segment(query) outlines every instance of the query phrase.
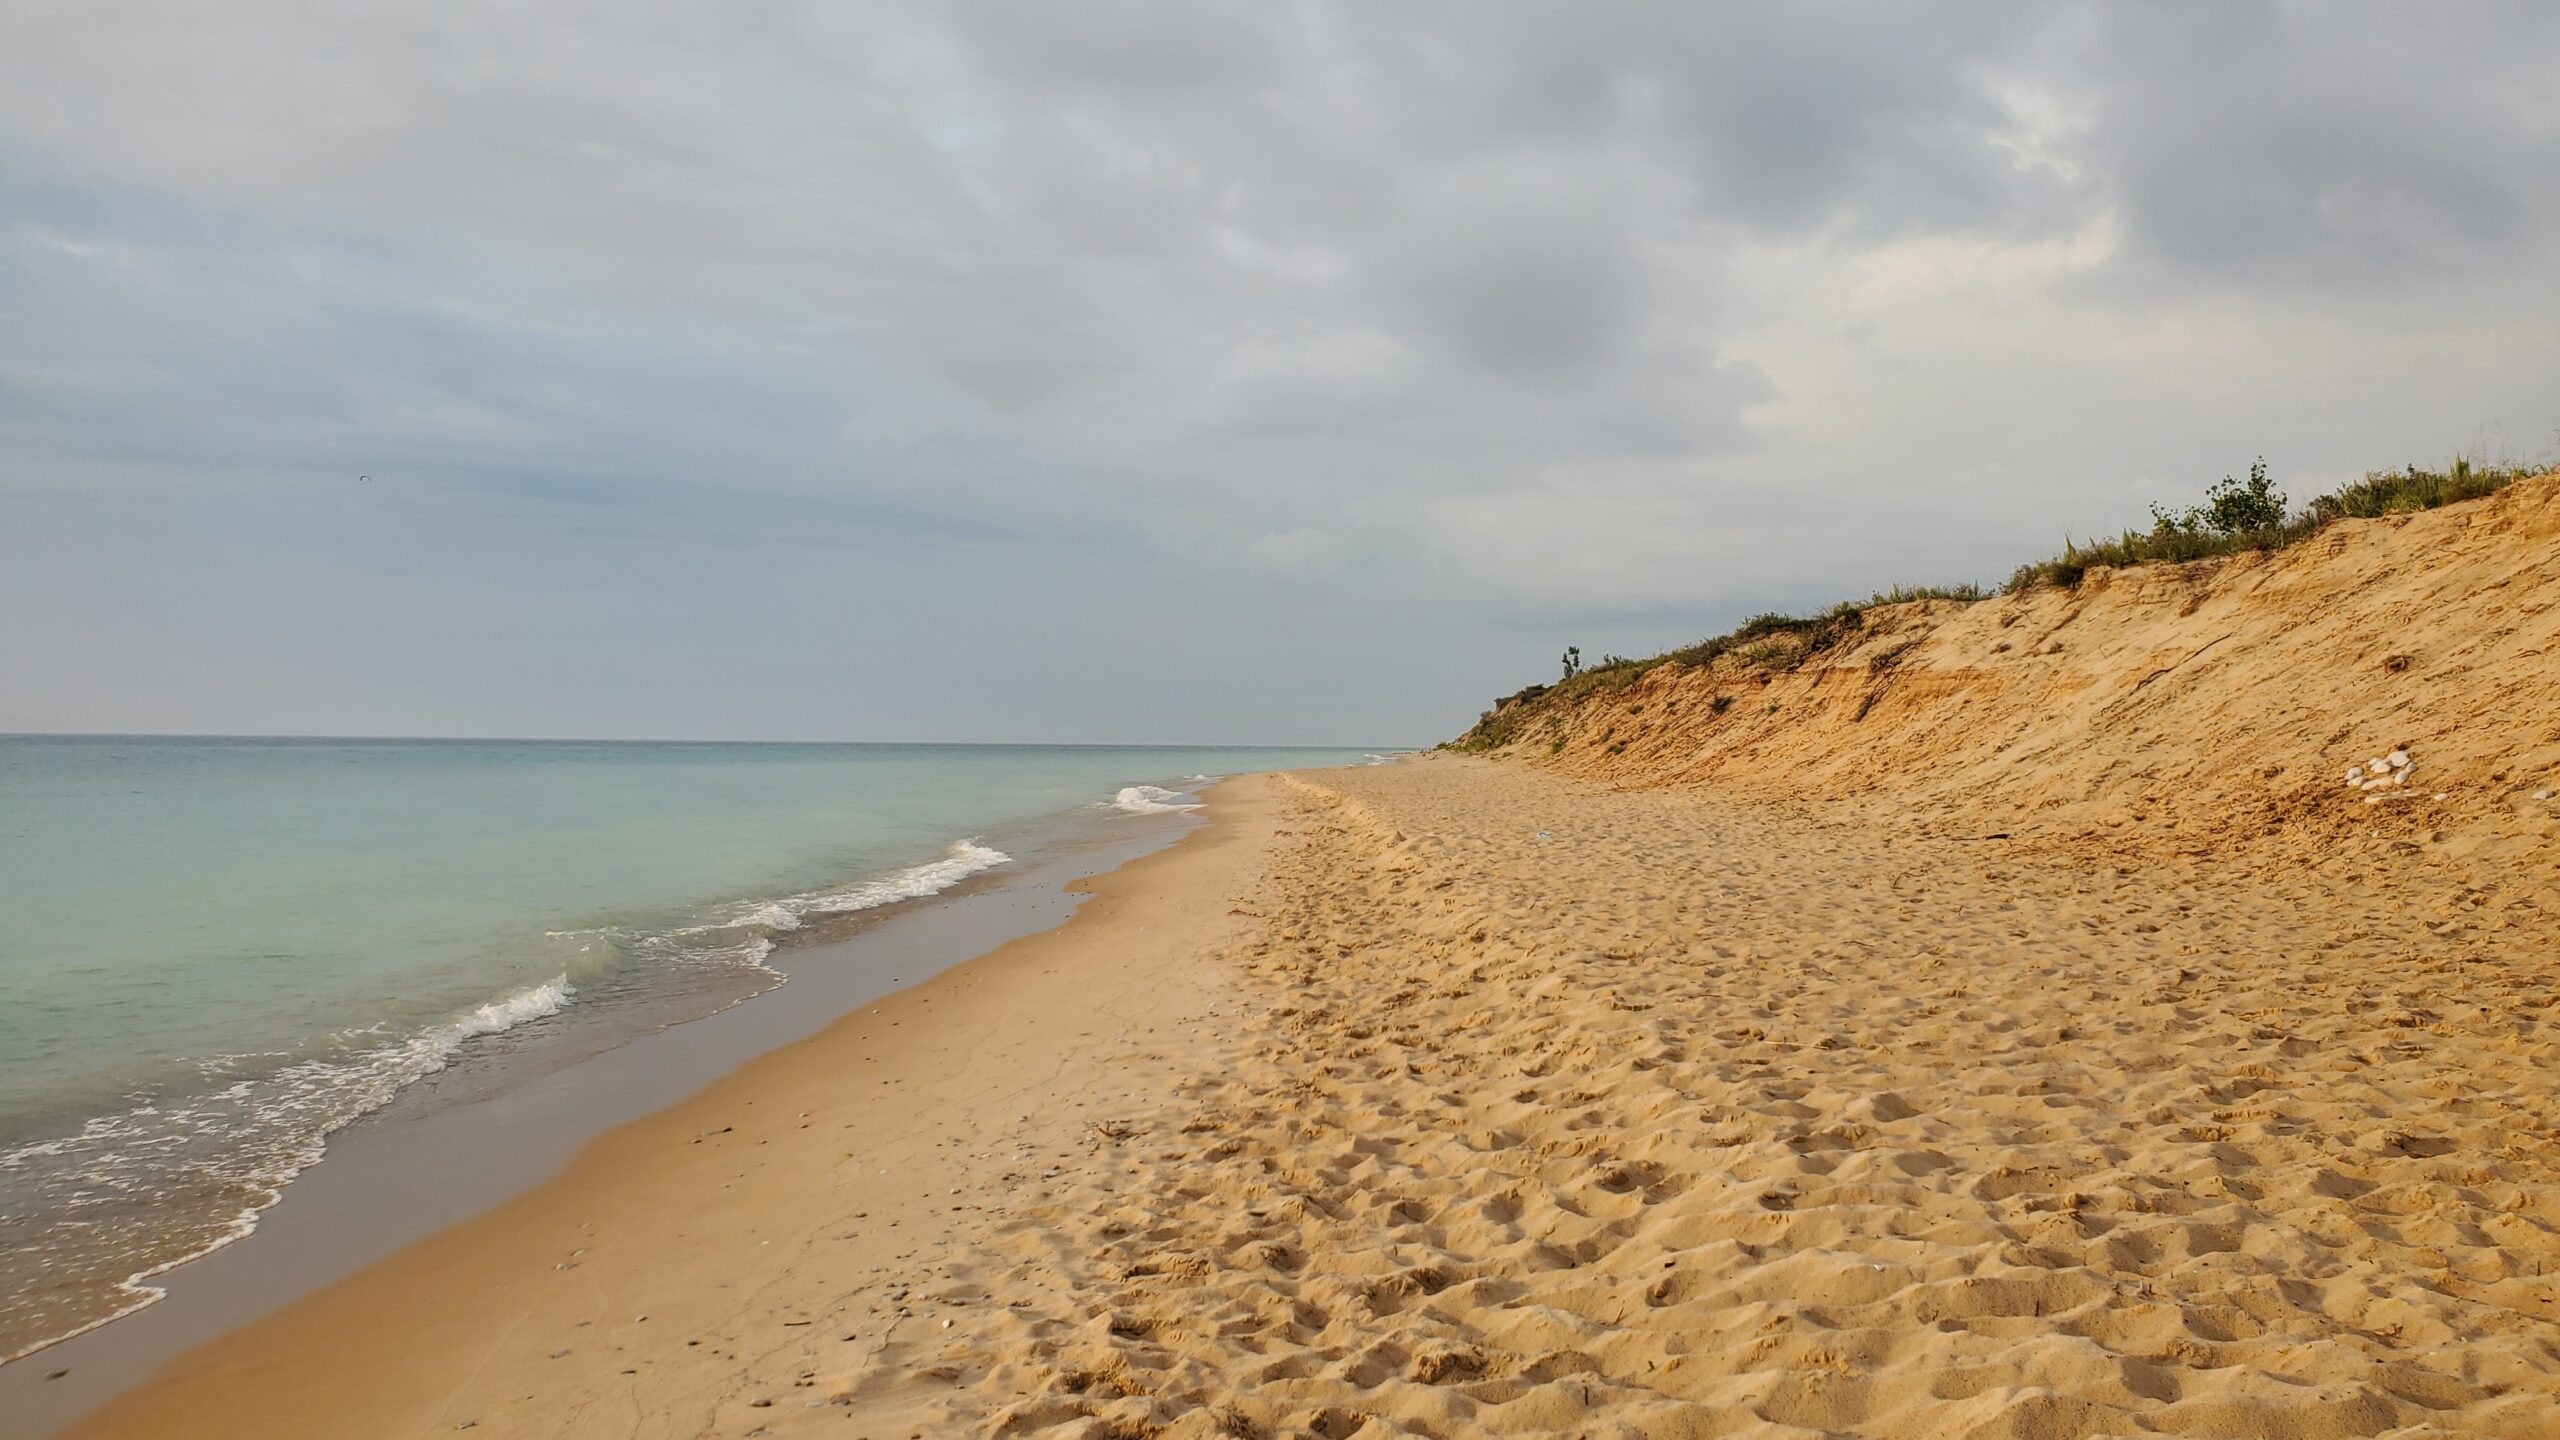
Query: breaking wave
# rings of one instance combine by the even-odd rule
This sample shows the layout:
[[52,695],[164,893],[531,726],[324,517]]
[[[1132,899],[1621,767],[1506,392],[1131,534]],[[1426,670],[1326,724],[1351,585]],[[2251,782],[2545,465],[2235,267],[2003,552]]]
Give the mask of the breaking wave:
[[1179,813],[1200,808],[1199,802],[1180,792],[1153,785],[1135,785],[1121,788],[1108,804],[1112,808],[1133,815]]
[[[723,987],[724,1005],[783,982],[765,962],[780,936],[826,919],[934,895],[1012,858],[973,837],[956,842],[934,860],[850,884],[722,907],[681,925],[616,925],[544,934],[568,968],[546,981],[509,990],[405,1034],[386,1024],[337,1031],[298,1053],[220,1055],[199,1063],[199,1081],[182,1092],[136,1097],[125,1109],[87,1119],[75,1130],[0,1150],[0,1364],[14,1360],[149,1305],[163,1294],[151,1278],[244,1237],[294,1178],[323,1158],[329,1136],[454,1062],[470,1045],[556,1017],[580,1000],[611,1009],[619,1001],[692,985]],[[20,1285],[7,1257],[41,1256],[44,1285]],[[736,988],[741,969],[764,972],[746,989]],[[20,1235],[20,1220],[43,1228]]]

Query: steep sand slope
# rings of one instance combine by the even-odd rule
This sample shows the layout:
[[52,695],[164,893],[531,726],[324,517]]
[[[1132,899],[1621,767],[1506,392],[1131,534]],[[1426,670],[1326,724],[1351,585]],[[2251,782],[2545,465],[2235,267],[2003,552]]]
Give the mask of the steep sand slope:
[[[2093,571],[2076,591],[2047,589],[1970,605],[1928,601],[1870,611],[1860,636],[1790,673],[1769,674],[1736,657],[1706,669],[1665,664],[1622,687],[1601,684],[1570,703],[1530,702],[1505,753],[1615,784],[1716,783],[1722,790],[1868,801],[1941,833],[2110,834],[2127,845],[2190,848],[2376,832],[2522,857],[2541,828],[2525,798],[2560,772],[2560,476],[2543,476],[2478,501],[2405,516],[2340,523],[2292,550],[2188,565]],[[2341,783],[2347,767],[2405,744],[2418,761],[2409,786],[2370,806]]]

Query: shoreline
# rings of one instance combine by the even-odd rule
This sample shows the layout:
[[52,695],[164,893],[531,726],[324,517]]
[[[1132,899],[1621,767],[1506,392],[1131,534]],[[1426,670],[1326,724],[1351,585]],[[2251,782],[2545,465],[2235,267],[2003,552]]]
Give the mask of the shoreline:
[[878,745],[535,747],[477,741],[438,745],[0,737],[0,809],[25,822],[0,835],[7,922],[0,970],[0,1364],[34,1356],[154,1298],[164,1276],[238,1241],[344,1134],[427,1096],[471,1098],[710,1014],[783,981],[768,955],[838,939],[888,910],[1036,867],[1069,850],[1159,824],[1197,776],[1353,760],[1342,751],[1196,748]]
[[[388,1099],[319,1137],[322,1152],[272,1184],[263,1202],[238,1212],[226,1235],[122,1278],[117,1287],[135,1298],[117,1310],[0,1357],[0,1394],[5,1394],[7,1369],[56,1352],[88,1335],[153,1308],[168,1297],[161,1277],[184,1273],[213,1256],[254,1237],[284,1196],[333,1152],[366,1148],[372,1130],[405,1125],[444,1108],[473,1106],[502,1098],[509,1090],[579,1066],[626,1045],[643,1044],[771,993],[791,981],[791,965],[771,963],[794,952],[843,950],[869,929],[943,902],[964,900],[990,891],[1039,885],[1038,877],[1074,852],[1065,852],[1017,873],[973,872],[942,889],[861,910],[825,915],[805,926],[773,937],[766,955],[741,968],[731,987],[700,990],[685,999],[713,1001],[708,1008],[686,1008],[643,1028],[580,1038],[558,1049],[495,1058],[482,1052],[450,1057],[446,1063],[399,1084]],[[544,986],[528,985],[496,995],[480,1008],[483,1013],[571,984],[565,976]],[[563,1013],[556,999],[531,1018],[550,1021]],[[1089,840],[1075,849],[1117,849],[1111,840]],[[517,1028],[510,1024],[487,1035],[507,1035]]]
[[482,1082],[462,1097],[406,1096],[331,1137],[328,1157],[295,1180],[245,1237],[191,1258],[156,1278],[162,1298],[0,1367],[0,1433],[11,1440],[88,1431],[127,1399],[152,1390],[189,1356],[284,1314],[453,1228],[470,1226],[557,1181],[603,1138],[685,1103],[768,1055],[791,1047],[879,1001],[1067,920],[1084,905],[1086,881],[1178,843],[1201,826],[1181,813],[1147,818],[1135,834],[1080,839],[1012,876],[958,887],[873,916],[819,943],[782,947],[769,960],[787,979],[716,1012],[683,1021],[511,1084]]
[[859,1437],[1597,1434],[1659,1440],[1760,1431],[1890,1437],[2469,1433],[2541,1440],[2560,1408],[2560,1148],[2550,1143],[2554,914],[2540,893],[2412,926],[2506,863],[2465,849],[2392,851],[2401,887],[2370,883],[2383,843],[2332,857],[2137,855],[2111,843],[1984,848],[1883,815],[1595,784],[1496,761],[1435,756],[1407,765],[1249,778],[1219,788],[1206,827],[1097,881],[1076,916],[874,1003],[591,1145],[561,1178],[196,1351],[74,1435]]

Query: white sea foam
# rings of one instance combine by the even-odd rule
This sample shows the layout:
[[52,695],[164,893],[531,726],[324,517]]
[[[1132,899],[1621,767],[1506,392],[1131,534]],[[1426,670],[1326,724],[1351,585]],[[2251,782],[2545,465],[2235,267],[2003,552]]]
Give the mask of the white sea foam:
[[462,1042],[477,1036],[501,1033],[523,1023],[558,1013],[576,993],[565,973],[545,983],[524,988],[470,1010],[431,1034],[429,1044],[434,1053],[434,1068],[440,1068]]
[[[39,1189],[77,1193],[92,1188],[129,1194],[161,1189],[193,1189],[240,1195],[245,1202],[236,1212],[199,1230],[178,1249],[129,1274],[115,1285],[126,1301],[112,1312],[3,1357],[10,1361],[149,1305],[164,1293],[147,1281],[176,1266],[221,1248],[253,1232],[258,1213],[275,1203],[285,1185],[322,1158],[329,1134],[382,1105],[408,1083],[443,1069],[466,1042],[556,1014],[570,1002],[576,990],[565,975],[517,989],[391,1043],[364,1046],[365,1030],[340,1037],[352,1048],[333,1057],[307,1060],[179,1102],[142,1103],[115,1114],[93,1117],[77,1132],[0,1151],[0,1173],[33,1174]],[[254,1056],[218,1056],[203,1064],[208,1078],[218,1077]]]
[[[849,914],[937,894],[978,873],[1010,862],[1012,857],[972,837],[953,843],[939,859],[847,886],[745,904],[711,922],[667,932],[673,936],[695,936],[742,929],[781,933],[797,930],[814,917]],[[769,944],[754,959],[770,951]]]
[[[0,1171],[16,1196],[68,1214],[84,1195],[107,1193],[133,1198],[190,1193],[237,1203],[192,1219],[174,1213],[112,1237],[99,1231],[101,1263],[129,1256],[113,1307],[0,1359],[12,1360],[151,1304],[163,1294],[153,1277],[247,1236],[290,1181],[323,1158],[330,1134],[392,1100],[403,1088],[450,1065],[471,1042],[559,1014],[579,991],[566,971],[545,982],[512,990],[411,1033],[376,1025],[339,1033],[325,1054],[298,1060],[274,1053],[221,1055],[202,1062],[203,1092],[136,1103],[117,1113],[92,1117],[78,1131],[0,1151]],[[743,967],[766,970],[778,936],[818,920],[931,896],[1012,859],[974,837],[956,842],[934,860],[848,885],[742,904],[697,925],[648,930],[619,927],[547,932],[546,938],[576,946],[580,976],[597,982],[608,1001],[651,966],[620,980],[606,955],[617,951],[683,967]]]
[[779,928],[795,928],[814,915],[851,913],[939,893],[974,875],[1010,862],[1010,856],[971,837],[952,844],[942,858],[848,887],[796,896],[779,903],[789,922]]
[[[22,1170],[35,1160],[95,1150],[104,1158],[155,1136],[194,1137],[211,1125],[236,1118],[274,1119],[346,1109],[346,1119],[370,1109],[406,1082],[442,1069],[465,1041],[558,1013],[576,993],[565,974],[544,983],[513,991],[394,1043],[364,1048],[338,1057],[302,1061],[260,1078],[239,1080],[209,1093],[167,1104],[141,1103],[116,1114],[90,1118],[75,1134],[27,1143],[0,1153],[0,1171]],[[209,1058],[201,1067],[207,1077],[217,1077],[258,1056],[226,1055]],[[348,1032],[349,1040],[375,1031]]]
[[1199,803],[1180,792],[1151,785],[1136,785],[1119,789],[1108,805],[1125,813],[1139,815],[1176,813],[1199,809]]

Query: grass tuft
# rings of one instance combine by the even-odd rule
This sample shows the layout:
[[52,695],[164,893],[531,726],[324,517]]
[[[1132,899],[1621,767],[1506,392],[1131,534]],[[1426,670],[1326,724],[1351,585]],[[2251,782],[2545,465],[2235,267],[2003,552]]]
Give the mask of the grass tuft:
[[[2227,480],[2214,493],[2215,505],[2176,512],[2154,507],[2155,523],[2150,531],[2127,530],[2117,538],[2080,542],[2067,539],[2062,556],[2018,568],[2005,587],[2012,594],[2042,586],[2076,587],[2091,568],[2187,562],[2248,552],[2278,550],[2308,539],[2338,520],[2412,512],[2490,495],[2521,479],[2545,472],[2546,466],[2521,464],[2483,465],[2459,456],[2443,470],[2422,470],[2412,464],[2397,472],[2370,472],[2364,479],[2312,500],[2300,512],[2283,513],[2279,494],[2274,509],[2246,504],[2231,505],[2223,488],[2238,483]],[[2252,480],[2263,486],[2263,466],[2253,469]]]

